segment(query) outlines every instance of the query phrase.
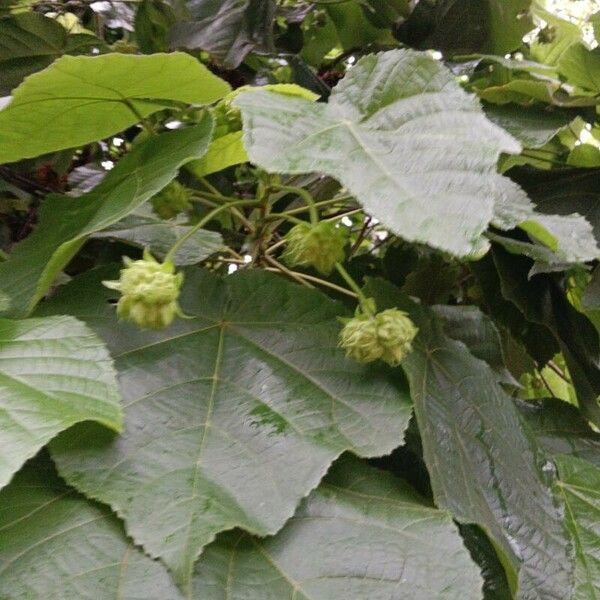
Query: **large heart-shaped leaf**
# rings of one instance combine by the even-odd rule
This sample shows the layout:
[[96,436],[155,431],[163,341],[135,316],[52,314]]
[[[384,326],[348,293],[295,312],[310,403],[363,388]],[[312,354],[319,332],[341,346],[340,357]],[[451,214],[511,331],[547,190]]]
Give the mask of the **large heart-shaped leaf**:
[[234,102],[243,112],[246,148],[252,161],[271,171],[288,173],[323,172],[340,180],[375,217],[396,233],[408,240],[426,243],[458,255],[467,255],[486,246],[480,237],[492,218],[495,202],[500,202],[506,192],[502,177],[496,173],[496,162],[501,152],[519,152],[520,146],[510,135],[486,119],[476,98],[464,92],[447,69],[427,54],[406,50],[395,50],[361,58],[332,92],[328,105],[265,91],[242,93]]
[[46,457],[39,457],[26,466],[0,494],[0,597],[6,600],[138,600],[184,600],[162,564],[149,558],[125,537],[121,523],[107,509],[85,499],[58,478],[51,462]]
[[472,562],[449,515],[425,504],[406,484],[355,459],[344,459],[335,465],[323,483],[310,496],[277,536],[262,541],[240,532],[227,533],[207,549],[196,567],[194,582],[194,597],[210,600],[237,598],[245,600],[406,600],[480,600],[482,583],[478,568]]
[[293,513],[300,500],[317,485],[333,460],[346,449],[362,456],[382,456],[401,444],[412,409],[401,373],[385,368],[368,368],[349,361],[336,346],[339,327],[336,317],[346,310],[317,291],[302,288],[265,271],[245,271],[223,279],[195,268],[187,271],[181,307],[193,320],[181,320],[164,332],[146,333],[116,322],[114,308],[106,301],[114,292],[102,291],[95,273],[77,280],[43,308],[45,312],[57,310],[79,315],[107,342],[116,360],[125,401],[125,432],[116,439],[88,425],[70,430],[51,447],[60,472],[77,489],[112,506],[125,521],[128,533],[152,555],[161,557],[184,586],[188,584],[196,557],[216,533],[237,526],[260,535],[275,533]]
[[14,91],[11,103],[0,112],[0,164],[14,161],[84,144],[105,138],[134,124],[153,113],[178,103],[195,104],[212,103],[228,93],[230,87],[190,55],[179,53],[146,56],[114,54],[93,57],[62,57],[42,72],[32,75]]
[[369,284],[367,293],[376,298],[379,309],[395,305],[409,312],[420,330],[415,349],[402,364],[409,378],[424,454],[437,504],[451,512],[460,522],[480,524],[495,541],[506,560],[518,574],[518,600],[559,600],[570,597],[572,564],[567,535],[562,522],[562,512],[551,490],[554,469],[520,419],[512,400],[497,383],[495,374],[488,365],[471,355],[464,345],[445,337],[441,325],[428,310],[413,303],[399,293],[389,284],[374,281]]
[[560,476],[558,486],[564,499],[566,507],[566,520],[573,539],[576,554],[575,573],[575,588],[570,600],[597,600],[600,596],[600,469],[585,461],[574,457],[560,456],[556,460]]
[[38,225],[30,236],[14,247],[9,260],[0,264],[0,277],[3,289],[11,298],[10,316],[22,316],[28,314],[47,291],[54,279],[81,247],[90,234],[104,229],[123,218],[163,188],[175,177],[180,166],[192,159],[200,157],[205,153],[211,138],[212,128],[212,119],[207,113],[201,123],[194,127],[172,131],[155,137],[137,146],[116,165],[95,189],[77,198],[55,195],[47,197],[38,214]]
[[72,317],[51,317],[18,321],[0,319],[0,487],[6,485],[17,470],[56,434],[81,421],[93,420],[117,431],[121,430],[122,420],[118,387],[112,363],[103,344],[83,323]]

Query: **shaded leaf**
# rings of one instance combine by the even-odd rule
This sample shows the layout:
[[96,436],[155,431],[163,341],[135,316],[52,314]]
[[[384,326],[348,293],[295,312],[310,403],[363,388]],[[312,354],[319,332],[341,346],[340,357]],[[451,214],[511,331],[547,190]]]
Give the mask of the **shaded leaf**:
[[36,71],[47,67],[52,61],[63,53],[67,42],[67,30],[54,20],[38,13],[29,12],[14,15],[0,19],[0,68],[2,75],[0,82],[0,96],[9,95],[12,89],[20,83],[24,77]]
[[600,169],[562,169],[555,172],[547,172],[541,173],[530,170],[525,170],[516,174],[516,179],[525,189],[535,203],[539,211],[548,214],[556,214],[565,215],[576,213],[583,215],[592,226],[595,238],[600,244]]
[[513,600],[513,595],[511,592],[504,569],[497,556],[493,545],[480,528],[472,525],[462,525],[460,529],[461,534],[470,553],[474,561],[479,565],[484,579],[483,594],[483,600]]
[[504,230],[508,230],[518,227],[543,244],[551,250],[555,257],[552,261],[559,264],[585,262],[600,257],[600,249],[596,240],[592,224],[571,206],[558,214],[552,214],[533,203],[521,189],[510,180],[506,179],[506,192],[495,206],[495,214],[492,222],[494,226]]
[[566,111],[550,111],[538,106],[528,107],[509,105],[500,106],[487,103],[484,108],[487,117],[492,121],[506,130],[528,148],[540,148],[552,139],[562,128],[567,126],[575,117],[573,113]]
[[349,50],[364,47],[370,44],[381,43],[394,44],[395,41],[388,26],[382,27],[371,22],[368,18],[370,7],[361,0],[349,0],[345,2],[331,2],[324,8],[334,26],[339,42],[343,50]]
[[574,456],[588,461],[600,467],[600,434],[594,432],[576,407],[561,400],[555,399],[545,399],[535,401],[517,402],[517,406],[522,416],[534,433],[538,441],[551,457],[561,454]]
[[471,562],[449,515],[426,505],[408,485],[383,472],[349,458],[338,461],[325,480],[309,497],[277,536],[262,541],[239,532],[224,535],[206,550],[195,569],[194,592],[199,599],[220,600],[225,597],[256,600],[292,598],[318,600],[430,600],[478,600],[481,596],[481,580],[477,567]]
[[6,485],[17,470],[56,434],[81,421],[93,420],[116,431],[121,430],[122,422],[119,391],[112,363],[103,344],[83,323],[71,317],[51,317],[16,321],[0,319],[0,487]]
[[28,314],[45,294],[56,276],[66,265],[83,244],[89,235],[106,228],[124,217],[166,186],[177,174],[178,168],[190,160],[202,156],[206,151],[212,135],[212,119],[207,113],[199,125],[162,134],[138,145],[117,164],[95,189],[77,198],[54,195],[47,197],[38,214],[38,225],[30,236],[15,246],[8,261],[0,263],[0,278],[4,290],[12,299],[11,316],[20,316]]
[[47,69],[30,77],[14,91],[12,102],[0,112],[0,136],[3,141],[0,147],[0,163],[11,162],[99,140],[125,129],[153,113],[178,103],[210,103],[224,96],[229,90],[228,84],[212,74],[194,58],[181,52],[148,56],[113,54],[94,57],[62,57]]
[[534,28],[529,14],[530,0],[438,0],[433,2],[429,0],[423,3],[427,8],[418,12],[413,18],[422,20],[419,27],[428,37],[424,40],[416,40],[422,47],[439,49],[451,53],[488,52],[503,55],[521,46],[523,35]]
[[[484,298],[487,312],[492,316],[493,320],[506,327],[518,342],[522,343],[530,356],[541,365],[545,364],[559,352],[560,348],[555,338],[549,330],[543,325],[529,321],[516,304],[502,295],[502,283],[493,259],[490,253],[481,260],[471,263],[470,267],[476,276]],[[533,361],[530,367],[534,367]]]
[[169,44],[168,37],[170,29],[178,20],[177,14],[173,8],[166,2],[162,0],[142,0],[138,6],[135,17],[135,32],[137,45],[143,53],[164,52],[169,51]]
[[193,20],[176,24],[171,30],[170,43],[172,48],[202,49],[213,55],[229,68],[236,68],[243,61],[247,54],[256,48],[270,45],[271,30],[275,14],[275,3],[271,0],[188,0],[187,5]]
[[423,242],[458,255],[467,255],[486,247],[481,235],[492,217],[494,203],[505,194],[503,178],[494,172],[499,152],[519,152],[519,144],[501,129],[487,121],[476,100],[461,89],[450,72],[427,54],[406,50],[396,50],[361,58],[332,92],[328,105],[265,91],[242,93],[234,103],[241,108],[244,118],[245,144],[251,160],[269,171],[291,173],[322,172],[341,180],[374,217],[407,240]]
[[596,424],[600,424],[600,406],[597,399],[600,394],[600,338],[597,330],[587,317],[575,309],[566,298],[563,285],[555,275],[540,275],[530,278],[531,261],[526,258],[512,255],[497,247],[493,251],[493,257],[501,282],[502,294],[519,308],[528,320],[546,327],[558,342],[571,376],[580,406],[586,417]]
[[11,484],[0,492],[0,597],[12,600],[31,600],[38,597],[47,600],[114,600],[118,598],[130,600],[184,600],[162,564],[148,558],[126,538],[122,526],[109,510],[85,499],[59,479],[50,460],[43,456],[27,464],[15,477]]
[[79,490],[112,506],[125,521],[128,533],[152,555],[161,557],[181,584],[188,586],[195,558],[216,533],[237,526],[260,535],[275,533],[293,513],[300,500],[317,485],[333,460],[346,449],[362,456],[379,456],[400,445],[412,411],[403,376],[386,368],[368,368],[345,359],[337,344],[339,325],[335,316],[346,313],[342,306],[317,293],[262,271],[243,271],[222,279],[198,269],[189,269],[181,300],[183,312],[196,318],[178,321],[166,331],[149,333],[115,321],[114,308],[106,301],[114,292],[102,290],[98,278],[110,279],[109,274],[82,276],[42,308],[79,314],[106,340],[116,361],[125,400],[125,433],[117,438],[99,434],[98,428],[88,426],[70,430],[51,447],[61,474]]
[[431,307],[437,317],[442,321],[444,331],[447,336],[462,342],[467,346],[473,355],[489,364],[496,374],[498,382],[507,384],[519,385],[506,367],[503,354],[500,335],[493,321],[475,306],[438,306]]
[[[142,206],[111,227],[93,235],[96,238],[111,238],[127,241],[143,248],[149,248],[156,258],[163,259],[176,240],[190,231],[191,227],[172,220],[166,221],[155,216],[150,207]],[[173,260],[176,265],[189,265],[198,263],[223,248],[223,240],[219,233],[201,229],[185,242],[178,250]]]
[[379,310],[393,306],[408,311],[420,331],[413,352],[401,363],[409,379],[417,421],[421,434],[425,460],[429,471],[436,504],[452,513],[459,522],[479,524],[494,541],[505,566],[518,575],[519,590],[516,597],[520,600],[561,600],[569,597],[572,586],[572,559],[559,504],[552,492],[553,471],[531,433],[522,423],[512,400],[496,382],[496,376],[487,364],[473,357],[464,345],[445,336],[439,323],[427,309],[413,303],[388,284],[374,281],[367,286],[367,295],[375,297]]

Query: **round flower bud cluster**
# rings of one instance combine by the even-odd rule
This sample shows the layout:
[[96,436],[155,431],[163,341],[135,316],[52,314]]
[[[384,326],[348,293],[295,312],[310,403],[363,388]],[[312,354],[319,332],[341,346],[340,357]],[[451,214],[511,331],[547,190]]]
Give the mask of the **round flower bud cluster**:
[[392,366],[397,366],[412,350],[412,342],[419,331],[406,313],[397,309],[388,309],[372,315],[365,314],[358,308],[355,317],[347,320],[340,334],[339,343],[346,351],[347,356],[361,363],[369,363],[380,359]]
[[217,104],[212,111],[215,120],[214,139],[221,137],[229,133],[242,130],[242,118],[240,109],[232,105],[232,102],[241,90],[241,88],[231,93]]
[[347,230],[336,226],[333,222],[321,221],[316,224],[302,223],[295,225],[286,236],[288,244],[286,250],[282,255],[282,259],[290,266],[296,266],[313,267],[322,274],[329,275],[334,268],[336,263],[344,261],[345,255],[344,249],[347,242]]
[[145,250],[143,259],[135,261],[127,257],[123,258],[125,266],[120,273],[119,281],[103,281],[106,287],[117,290],[122,294],[117,305],[117,314],[119,318],[135,322],[140,328],[151,329],[161,329],[169,325],[181,311],[177,301],[183,281],[183,273],[175,273],[175,266],[172,262],[159,263]]
[[155,213],[163,219],[170,219],[182,212],[191,209],[192,206],[190,200],[192,191],[176,181],[172,181],[156,195],[150,199]]

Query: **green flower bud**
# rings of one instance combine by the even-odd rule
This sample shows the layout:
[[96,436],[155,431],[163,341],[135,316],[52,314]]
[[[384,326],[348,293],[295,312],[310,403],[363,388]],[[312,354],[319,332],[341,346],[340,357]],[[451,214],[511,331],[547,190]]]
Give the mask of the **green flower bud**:
[[412,350],[412,342],[419,331],[406,313],[397,309],[388,309],[374,315],[366,315],[358,309],[354,318],[347,320],[340,334],[339,345],[345,349],[347,356],[361,363],[369,363],[379,359],[393,366],[397,366]]
[[124,54],[137,54],[138,50],[138,46],[134,44],[125,40],[121,39],[112,44],[111,49],[114,52]]
[[241,88],[230,93],[213,108],[212,113],[215,121],[214,138],[221,137],[231,132],[240,131],[242,128],[242,118],[240,109],[232,105],[232,102],[241,90]]
[[192,207],[190,198],[193,192],[176,181],[172,181],[156,195],[150,199],[155,213],[163,219],[170,219],[182,212],[188,210]]
[[347,241],[347,231],[328,221],[321,221],[315,225],[304,223],[297,224],[289,231],[286,237],[288,244],[286,250],[281,257],[288,265],[293,266],[297,265],[306,267],[311,266],[324,275],[330,274],[337,262],[342,262],[345,257],[344,247]]
[[145,250],[143,259],[134,261],[127,257],[123,258],[125,266],[120,273],[120,279],[116,281],[103,281],[106,287],[117,290],[122,294],[117,306],[117,314],[119,318],[135,322],[139,327],[147,329],[161,329],[169,325],[181,311],[177,302],[183,280],[183,273],[175,273],[175,266],[172,262],[159,263]]

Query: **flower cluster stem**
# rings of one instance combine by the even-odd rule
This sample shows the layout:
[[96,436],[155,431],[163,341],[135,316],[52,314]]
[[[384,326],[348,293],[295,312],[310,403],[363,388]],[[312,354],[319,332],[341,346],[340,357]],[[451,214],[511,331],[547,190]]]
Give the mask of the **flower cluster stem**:
[[175,256],[180,247],[198,231],[220,213],[233,207],[255,205],[259,202],[255,199],[252,200],[238,200],[224,204],[215,208],[211,211],[196,224],[185,234],[182,237],[178,238],[170,249],[165,257],[165,262],[174,261]]

